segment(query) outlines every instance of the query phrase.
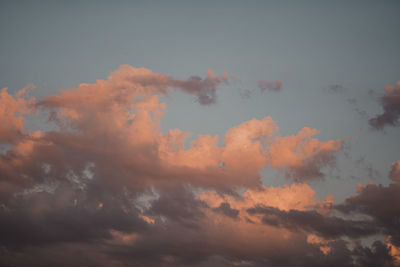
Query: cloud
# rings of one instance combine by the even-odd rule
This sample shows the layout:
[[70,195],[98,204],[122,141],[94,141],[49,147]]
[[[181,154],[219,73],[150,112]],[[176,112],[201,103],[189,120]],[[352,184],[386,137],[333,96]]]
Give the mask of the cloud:
[[328,93],[332,94],[336,94],[343,93],[347,91],[347,88],[340,84],[334,84],[330,86],[329,86],[327,90]]
[[175,80],[171,83],[185,92],[190,93],[196,95],[200,104],[204,105],[208,105],[216,103],[216,87],[222,83],[229,81],[228,80],[226,72],[220,77],[214,74],[212,70],[209,70],[205,79],[200,78],[202,77],[194,76],[185,81]]
[[242,193],[240,198],[238,199],[231,195],[222,195],[215,192],[204,192],[198,196],[202,201],[206,202],[208,206],[215,208],[219,207],[225,203],[229,204],[231,208],[244,212],[248,209],[266,203],[270,206],[286,211],[291,209],[300,210],[304,210],[317,205],[317,199],[314,190],[306,184],[293,184],[289,185],[286,185],[282,187],[267,187],[263,186],[259,188],[252,189],[248,189]]
[[15,143],[24,133],[24,129],[23,125],[25,120],[23,115],[30,114],[32,110],[35,99],[33,98],[27,98],[28,90],[36,88],[33,84],[30,84],[23,88],[13,95],[8,94],[8,88],[2,88],[0,94],[0,122],[1,120],[0,129],[0,143]]
[[85,103],[89,108],[95,106],[99,109],[106,109],[110,107],[114,104],[127,105],[132,105],[132,100],[137,101],[137,96],[147,96],[157,94],[167,94],[169,89],[177,88],[186,93],[195,95],[199,103],[203,105],[216,104],[216,91],[218,86],[227,82],[226,76],[220,77],[209,70],[204,79],[198,76],[192,76],[186,80],[182,80],[168,76],[164,74],[155,73],[148,69],[144,68],[135,68],[128,65],[121,65],[119,69],[111,73],[107,80],[99,80],[94,84],[81,84],[79,87],[64,91],[60,96],[53,96],[47,97],[38,103],[38,106],[47,107],[55,107],[70,108],[77,107]]
[[[124,204],[117,201],[107,201],[102,208],[96,210],[90,200],[82,196],[79,192],[73,191],[69,188],[59,186],[54,193],[40,192],[23,197],[16,198],[13,204],[7,205],[7,209],[2,209],[0,212],[1,228],[0,233],[2,237],[1,244],[6,246],[18,248],[28,246],[37,246],[49,244],[68,242],[89,242],[93,240],[111,238],[110,229],[126,232],[132,232],[144,229],[147,223],[138,217],[137,213],[124,211],[122,208]],[[82,202],[77,205],[76,201]]]
[[397,183],[386,186],[369,184],[364,187],[360,186],[359,189],[359,193],[346,199],[344,203],[336,206],[336,209],[345,213],[346,214],[361,214],[366,215],[372,218],[375,225],[381,228],[383,233],[391,236],[391,242],[398,247],[400,244],[400,233],[399,229],[400,213],[400,209],[399,205],[393,203],[399,203],[400,199],[400,184]]
[[378,233],[379,231],[376,226],[372,223],[364,221],[347,220],[337,217],[329,216],[325,216],[315,211],[299,211],[295,210],[283,211],[273,207],[261,206],[256,206],[256,207],[248,209],[249,214],[255,214],[262,215],[262,223],[278,227],[283,227],[292,230],[303,230],[323,237],[327,239],[332,239],[340,237],[360,238]]
[[[333,145],[336,141],[321,142],[308,136],[316,131],[304,129],[295,137],[279,137],[277,124],[269,116],[259,120],[253,119],[229,130],[224,138],[224,145],[218,145],[219,136],[202,135],[193,141],[188,149],[182,146],[189,133],[176,129],[161,134],[160,125],[166,106],[158,101],[158,94],[167,94],[167,86],[172,83],[187,90],[193,87],[195,92],[201,92],[202,88],[212,88],[219,83],[219,78],[210,71],[204,81],[180,81],[163,74],[157,74],[145,69],[137,69],[124,64],[106,80],[99,80],[93,84],[82,84],[78,87],[62,91],[60,95],[52,95],[36,101],[35,105],[42,111],[50,112],[50,121],[55,123],[59,128],[51,131],[26,133],[14,146],[12,150],[2,156],[0,166],[4,174],[2,180],[5,196],[26,188],[32,187],[49,179],[62,180],[72,178],[83,186],[88,182],[84,172],[88,166],[92,166],[92,174],[98,183],[118,190],[124,186],[134,191],[142,191],[152,185],[163,186],[168,183],[189,183],[193,185],[228,190],[243,186],[260,186],[259,172],[268,164],[276,168],[287,168],[291,173],[310,168],[322,177],[319,169],[331,164],[334,152],[340,148]],[[285,145],[286,141],[294,138],[298,145]],[[314,178],[315,174],[310,172],[310,177],[303,175],[295,179]],[[18,99],[22,105],[21,112],[25,111],[26,102],[22,99]],[[9,131],[15,128],[13,123],[5,128]],[[289,155],[289,157],[281,156],[281,151]],[[23,117],[19,116],[17,121],[23,121]],[[14,99],[7,94],[8,99]],[[21,124],[18,129],[22,131]]]
[[305,127],[295,135],[290,136],[278,137],[273,141],[268,149],[268,156],[271,167],[280,169],[284,171],[287,177],[291,177],[300,181],[321,178],[323,177],[322,168],[328,166],[333,166],[335,163],[335,153],[342,148],[343,140],[330,140],[326,142],[322,142],[317,139],[311,137],[319,133],[318,130]]
[[372,118],[369,121],[370,126],[377,130],[382,130],[385,126],[390,126],[394,127],[398,125],[398,121],[400,116],[400,80],[395,87],[390,85],[385,88],[385,93],[383,97],[381,97],[380,102],[383,109],[383,113]]
[[267,91],[276,92],[280,91],[282,88],[282,82],[281,80],[277,80],[272,82],[270,82],[263,80],[259,80],[258,83],[258,87],[260,88],[261,92]]
[[390,179],[392,179],[394,181],[399,183],[400,181],[400,160],[392,164],[392,167],[389,175]]
[[[220,77],[209,71],[205,78],[193,77],[183,81],[167,75],[123,65],[106,79],[64,90],[58,95],[52,95],[36,100],[27,96],[25,90],[12,96],[3,88],[1,102],[6,109],[1,115],[5,122],[2,126],[1,142],[10,146],[0,157],[0,266],[42,266],[46,265],[91,266],[293,266],[360,266],[385,261],[391,263],[398,246],[398,232],[392,219],[398,212],[395,205],[388,207],[383,203],[398,203],[398,184],[385,187],[369,186],[341,204],[335,204],[331,195],[322,200],[305,181],[324,177],[323,169],[334,166],[336,153],[342,149],[342,139],[322,141],[316,138],[318,130],[305,127],[294,135],[282,136],[276,122],[270,117],[251,119],[229,129],[224,136],[204,134],[193,138],[189,146],[184,145],[190,133],[180,129],[161,130],[161,122],[167,106],[158,97],[175,89],[196,96],[200,104],[215,104],[217,87],[226,82],[228,76],[224,74]],[[264,186],[259,173],[265,168],[272,168],[284,173],[292,184],[279,187]],[[36,112],[38,116],[50,115],[48,125],[39,131],[31,131],[24,127],[23,121]],[[371,246],[351,245],[359,239],[378,232],[391,237],[385,243],[380,241]],[[372,216],[372,221],[351,218],[353,213]],[[395,166],[391,178],[397,182]],[[342,217],[334,215],[341,211]]]
[[358,186],[358,193],[346,199],[345,202],[335,207],[338,210],[346,214],[360,214],[369,216],[377,226],[381,228],[383,233],[389,236],[389,243],[394,246],[395,249],[400,246],[400,233],[399,229],[400,219],[400,206],[396,204],[400,202],[400,185],[398,177],[398,168],[399,162],[394,162],[388,177],[395,182],[387,186],[377,185],[370,183],[364,187],[361,185]]
[[219,207],[213,209],[215,210],[213,211],[220,212],[225,215],[232,218],[237,218],[239,213],[239,210],[233,209],[231,208],[229,203],[225,202],[222,202]]

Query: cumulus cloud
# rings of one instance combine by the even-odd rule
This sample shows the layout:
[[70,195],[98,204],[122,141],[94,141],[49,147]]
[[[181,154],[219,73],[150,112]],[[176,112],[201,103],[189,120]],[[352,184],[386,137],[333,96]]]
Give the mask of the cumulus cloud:
[[[42,266],[46,265],[69,266],[263,266],[307,266],[311,264],[323,266],[366,266],[384,262],[391,264],[397,254],[398,234],[391,217],[398,214],[395,204],[390,208],[377,205],[374,201],[398,203],[398,185],[364,189],[341,204],[335,206],[333,195],[323,199],[305,182],[324,176],[323,169],[334,165],[336,153],[343,147],[341,139],[322,141],[314,137],[319,131],[305,127],[295,135],[281,136],[277,124],[271,117],[248,120],[228,130],[224,136],[201,134],[185,147],[185,142],[190,133],[180,129],[172,129],[162,133],[160,124],[167,106],[159,101],[159,95],[169,94],[174,88],[196,96],[200,104],[207,105],[216,102],[216,88],[228,79],[226,73],[220,77],[209,71],[204,79],[197,77],[181,80],[147,70],[123,65],[106,79],[64,90],[58,95],[52,95],[36,100],[27,96],[24,89],[13,96],[3,89],[0,101],[3,109],[0,115],[3,120],[0,141],[10,146],[0,157],[0,266]],[[259,173],[265,168],[273,168],[285,173],[293,184],[280,187],[264,186]],[[50,130],[32,131],[24,128],[25,115],[33,113],[49,114]],[[391,236],[386,243],[380,241],[369,247],[356,244],[351,248],[352,240],[370,236],[376,232]],[[372,216],[372,221],[349,218],[356,212]],[[391,178],[397,182],[395,166]],[[332,214],[340,211],[343,217]]]
[[25,120],[23,115],[31,113],[35,99],[31,97],[28,97],[28,90],[35,88],[34,84],[30,84],[23,88],[13,95],[8,94],[8,88],[2,88],[0,92],[0,122],[1,120],[0,129],[0,143],[15,143],[23,134],[24,129],[23,125]]
[[305,127],[298,132],[297,135],[277,137],[268,149],[268,156],[272,167],[284,170],[287,177],[291,177],[297,180],[305,180],[309,179],[322,178],[323,176],[321,169],[326,166],[332,166],[335,162],[335,153],[341,149],[343,141],[341,140],[330,140],[326,142],[322,142],[317,139],[312,137],[320,132],[318,130]]
[[400,160],[392,164],[392,167],[389,175],[390,179],[391,179],[396,182],[400,182]]
[[282,81],[280,80],[278,80],[271,82],[263,80],[259,80],[258,83],[258,87],[260,88],[261,92],[267,91],[276,92],[280,91],[282,88]]
[[375,129],[380,130],[387,126],[391,126],[394,127],[398,125],[400,114],[400,81],[398,81],[396,86],[389,85],[385,89],[385,94],[380,99],[380,103],[383,109],[383,113],[374,117],[369,120],[369,124]]

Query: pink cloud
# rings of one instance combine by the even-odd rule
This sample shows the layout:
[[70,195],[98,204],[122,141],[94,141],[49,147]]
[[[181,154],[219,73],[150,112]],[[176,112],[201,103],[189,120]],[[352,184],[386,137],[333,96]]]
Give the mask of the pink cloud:
[[400,160],[392,164],[392,166],[389,176],[389,178],[396,182],[400,182]]
[[0,143],[15,143],[24,133],[24,129],[23,125],[25,120],[23,116],[32,112],[33,103],[35,102],[35,98],[27,98],[27,91],[36,87],[31,84],[20,90],[13,96],[8,93],[8,88],[3,88],[0,93],[0,122],[1,120],[0,129]]
[[291,177],[299,181],[323,176],[321,169],[334,163],[334,153],[340,149],[340,140],[323,142],[311,137],[318,132],[314,129],[305,128],[294,136],[278,136],[278,125],[270,117],[250,120],[230,129],[223,138],[225,144],[219,145],[219,136],[201,135],[191,143],[189,148],[185,148],[183,144],[190,133],[177,129],[161,134],[160,123],[166,108],[165,103],[160,103],[158,95],[167,93],[170,85],[186,90],[192,89],[196,94],[205,88],[213,88],[222,82],[211,70],[204,80],[196,80],[181,81],[162,74],[158,74],[142,68],[138,69],[123,64],[118,71],[112,72],[107,80],[99,80],[93,84],[82,84],[78,87],[62,91],[60,95],[46,96],[35,104],[42,110],[51,110],[50,119],[60,127],[56,130],[42,133],[16,144],[15,149],[26,158],[21,161],[21,170],[13,170],[18,173],[25,169],[31,171],[34,162],[35,175],[43,171],[40,164],[52,166],[48,174],[43,172],[42,176],[52,176],[60,180],[66,179],[73,169],[74,175],[79,177],[87,164],[93,164],[95,175],[100,183],[117,188],[126,187],[133,191],[145,189],[152,185],[163,186],[173,183],[184,183],[221,190],[235,190],[241,187],[256,187],[261,185],[260,171],[267,166],[284,170]]
[[323,177],[321,170],[323,167],[330,166],[335,163],[335,153],[341,149],[342,145],[342,140],[331,140],[324,142],[322,142],[315,138],[312,137],[320,132],[318,130],[305,127],[295,135],[281,137],[277,136],[272,142],[268,150],[268,156],[271,167],[280,169],[284,171],[287,177],[291,177],[297,180],[303,180],[319,178]]
[[[280,136],[278,124],[270,117],[248,120],[228,130],[224,136],[204,134],[196,137],[185,147],[186,139],[192,134],[181,129],[172,129],[162,133],[160,125],[167,107],[165,103],[160,102],[159,95],[167,94],[174,88],[194,95],[205,104],[214,99],[214,90],[226,80],[227,75],[219,77],[210,71],[205,78],[174,79],[166,75],[124,65],[107,79],[65,90],[61,94],[48,96],[36,102],[23,98],[24,92],[11,96],[3,89],[2,99],[10,111],[1,114],[10,122],[3,127],[8,131],[18,131],[24,134],[11,142],[12,148],[0,156],[0,198],[6,209],[0,209],[2,238],[0,245],[11,248],[15,241],[22,246],[40,247],[42,252],[64,243],[79,244],[92,252],[103,255],[124,254],[127,260],[116,262],[122,264],[150,265],[156,263],[175,265],[188,262],[195,263],[207,261],[214,263],[214,256],[218,255],[228,266],[245,261],[252,265],[271,263],[278,265],[288,258],[298,258],[304,260],[326,259],[341,249],[347,249],[348,243],[340,238],[359,238],[380,232],[368,222],[351,220],[333,216],[331,210],[339,210],[331,195],[321,200],[312,188],[303,182],[323,177],[323,169],[334,165],[336,154],[342,147],[342,140],[321,141],[315,137],[320,131],[305,127],[295,135]],[[33,110],[33,105],[50,114],[50,119],[59,127],[33,132],[23,128],[24,116]],[[297,183],[278,187],[267,187],[262,184],[260,172],[265,168],[273,168],[283,172]],[[361,248],[345,252],[356,257]],[[369,190],[364,190],[352,201],[358,201]]]

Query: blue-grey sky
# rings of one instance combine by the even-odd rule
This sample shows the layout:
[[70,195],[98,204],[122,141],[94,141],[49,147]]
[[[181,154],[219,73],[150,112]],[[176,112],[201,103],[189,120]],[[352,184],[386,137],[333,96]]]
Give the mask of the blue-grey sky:
[[[308,183],[323,198],[332,193],[338,203],[357,192],[357,184],[373,183],[387,185],[391,182],[388,176],[392,164],[400,159],[400,126],[389,126],[377,131],[369,124],[369,120],[383,112],[382,98],[388,85],[395,86],[400,79],[400,1],[122,1],[4,1],[0,2],[0,88],[8,87],[11,94],[31,83],[37,86],[31,93],[38,99],[59,93],[63,89],[78,87],[82,83],[94,83],[99,79],[105,79],[122,64],[144,68],[184,80],[193,75],[204,77],[210,68],[220,76],[226,71],[231,79],[217,88],[217,103],[212,105],[200,105],[194,95],[176,91],[159,99],[167,105],[165,115],[161,122],[162,132],[175,128],[191,132],[190,141],[196,139],[198,134],[219,135],[219,142],[223,145],[223,137],[229,129],[253,118],[261,119],[269,115],[278,124],[280,136],[294,135],[305,126],[321,131],[316,137],[322,141],[344,139],[344,146],[336,155],[336,165],[324,167],[325,177]],[[268,186],[280,186],[291,182],[278,171],[266,168],[261,173],[263,183]],[[262,93],[258,85],[260,79],[269,82],[282,81],[282,87],[278,91],[268,90]],[[27,122],[27,128],[38,129],[44,128],[45,120],[36,118]]]

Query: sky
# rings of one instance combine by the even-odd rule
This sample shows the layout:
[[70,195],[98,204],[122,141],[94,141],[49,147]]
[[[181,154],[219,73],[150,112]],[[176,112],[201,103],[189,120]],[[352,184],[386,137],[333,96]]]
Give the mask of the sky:
[[5,1],[0,2],[0,241],[0,266],[200,266],[400,266],[400,41],[400,1],[53,1]]

